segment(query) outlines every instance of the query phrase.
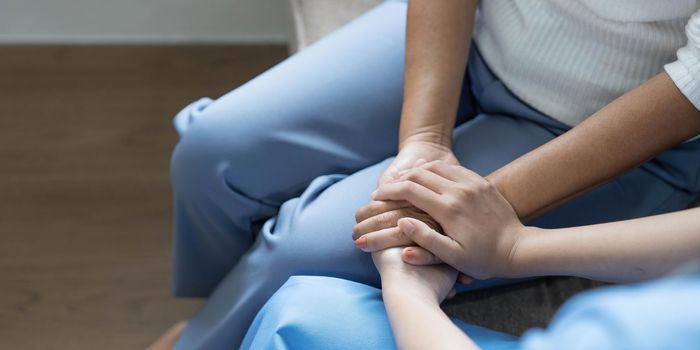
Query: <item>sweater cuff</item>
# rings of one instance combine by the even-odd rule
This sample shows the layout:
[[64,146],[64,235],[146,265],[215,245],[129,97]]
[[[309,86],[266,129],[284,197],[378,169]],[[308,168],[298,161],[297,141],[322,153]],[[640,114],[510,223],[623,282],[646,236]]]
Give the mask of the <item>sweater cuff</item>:
[[674,62],[666,64],[664,68],[667,73],[686,98],[694,105],[696,109],[700,110],[700,81],[698,81],[700,75],[696,74],[695,77],[693,73],[700,73],[700,62],[695,55],[681,55],[678,56],[685,56]]

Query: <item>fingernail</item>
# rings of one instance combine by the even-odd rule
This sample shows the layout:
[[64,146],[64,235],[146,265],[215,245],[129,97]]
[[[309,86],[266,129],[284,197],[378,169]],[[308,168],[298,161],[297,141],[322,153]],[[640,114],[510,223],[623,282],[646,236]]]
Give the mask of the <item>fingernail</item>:
[[373,198],[376,197],[378,191],[376,190],[375,190],[371,193],[371,197]]
[[355,244],[358,248],[363,249],[367,248],[366,247],[366,238],[363,236],[355,240]]
[[414,251],[410,248],[406,248],[404,251],[405,255],[410,258],[413,257],[414,253]]

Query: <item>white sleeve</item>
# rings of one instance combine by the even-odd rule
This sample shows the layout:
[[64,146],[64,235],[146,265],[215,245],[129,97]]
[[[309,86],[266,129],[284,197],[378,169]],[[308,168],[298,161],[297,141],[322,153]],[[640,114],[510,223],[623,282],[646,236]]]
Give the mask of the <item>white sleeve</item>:
[[696,11],[690,19],[685,28],[688,39],[687,45],[681,48],[677,52],[677,60],[664,66],[665,70],[680,90],[696,108],[700,110],[700,11]]

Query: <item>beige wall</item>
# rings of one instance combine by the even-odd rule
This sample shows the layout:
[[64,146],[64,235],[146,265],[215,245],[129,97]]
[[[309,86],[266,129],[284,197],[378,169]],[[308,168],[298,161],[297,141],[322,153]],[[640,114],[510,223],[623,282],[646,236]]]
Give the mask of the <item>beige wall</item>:
[[194,42],[268,42],[281,43],[287,41],[291,19],[287,0],[0,0],[0,43],[55,42],[85,43]]

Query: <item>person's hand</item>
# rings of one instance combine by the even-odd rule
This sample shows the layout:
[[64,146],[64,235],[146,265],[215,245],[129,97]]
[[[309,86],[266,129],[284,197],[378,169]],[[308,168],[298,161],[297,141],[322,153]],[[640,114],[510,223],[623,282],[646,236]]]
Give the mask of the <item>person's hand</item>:
[[481,279],[496,277],[508,277],[511,270],[510,260],[516,249],[519,237],[525,229],[511,206],[487,180],[475,173],[463,167],[439,161],[433,161],[406,171],[394,181],[383,184],[372,195],[373,199],[379,201],[391,200],[396,201],[406,201],[424,211],[438,222],[444,231],[443,235],[421,221],[412,219],[404,219],[402,233],[427,251],[412,247],[409,255],[405,250],[403,256],[404,260],[413,264],[432,264],[439,260],[447,263],[466,275]]
[[432,161],[437,160],[441,160],[449,164],[459,165],[459,162],[453,153],[450,147],[432,142],[424,141],[406,141],[393,161],[380,177],[378,181],[378,186],[397,179],[400,172],[413,167],[418,160]]
[[427,300],[435,300],[438,304],[445,299],[454,296],[455,292],[453,288],[457,275],[457,271],[453,268],[445,264],[420,266],[412,265],[405,263],[401,258],[403,248],[395,247],[372,253],[372,258],[381,276],[382,284],[382,289],[391,289],[400,290],[406,293],[412,293]]
[[[439,224],[423,211],[405,201],[373,201],[358,209],[355,216],[357,224],[353,229],[352,237],[358,247],[366,252],[370,252],[392,247],[413,244],[405,235],[401,235],[397,226],[398,219],[405,217],[411,217],[423,221],[436,231],[441,231]],[[406,142],[392,163],[379,178],[378,186],[396,180],[401,172],[428,161],[441,160],[449,164],[459,164],[451,149],[446,146],[424,141]],[[369,233],[374,233],[364,238],[360,238]]]
[[187,325],[187,321],[180,321],[174,325],[169,329],[163,335],[147,348],[147,350],[170,350],[174,348],[179,338]]

